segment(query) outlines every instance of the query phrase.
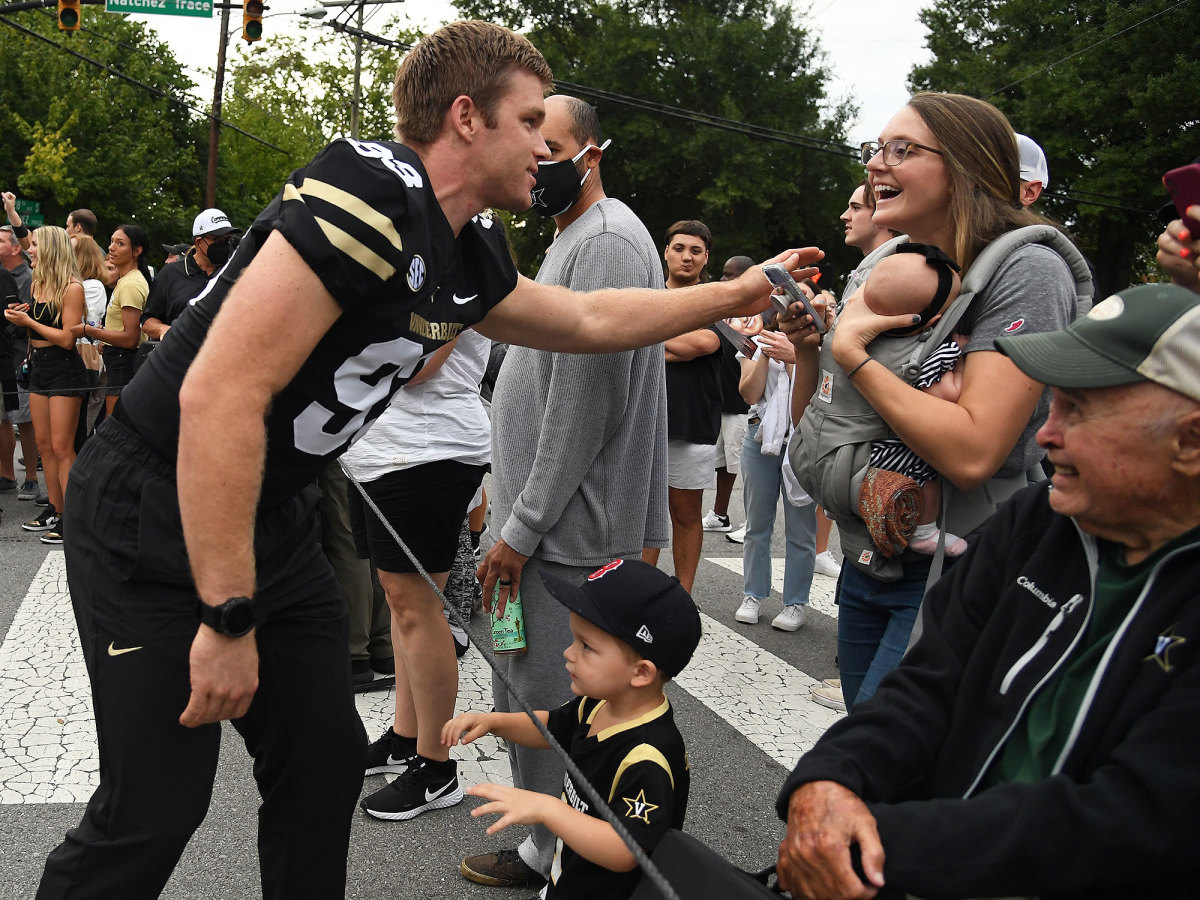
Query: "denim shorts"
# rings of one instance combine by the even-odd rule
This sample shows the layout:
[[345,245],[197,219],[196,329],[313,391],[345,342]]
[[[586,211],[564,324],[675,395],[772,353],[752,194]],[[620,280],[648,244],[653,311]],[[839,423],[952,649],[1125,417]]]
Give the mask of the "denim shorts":
[[107,385],[105,391],[105,396],[119,396],[122,388],[130,382],[134,373],[134,362],[137,350],[106,345],[103,351],[103,357],[104,367],[107,374]]
[[46,347],[33,347],[30,351],[29,392],[45,396],[81,397],[90,389],[86,368],[74,345],[69,350],[54,345]]

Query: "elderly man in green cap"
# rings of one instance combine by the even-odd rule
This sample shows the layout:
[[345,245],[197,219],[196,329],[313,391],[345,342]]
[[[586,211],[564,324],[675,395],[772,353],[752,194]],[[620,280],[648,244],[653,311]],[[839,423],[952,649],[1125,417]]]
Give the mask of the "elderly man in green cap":
[[921,636],[874,697],[828,731],[788,777],[776,807],[789,826],[780,850],[780,883],[798,898],[920,897],[1195,898],[1200,880],[1200,574],[1200,297],[1175,285],[1142,285],[1112,295],[1064,331],[998,339],[995,345],[1027,375],[1052,387],[1052,411],[1037,436],[1054,468],[1050,482],[1032,486],[1001,507],[961,561],[924,598]]

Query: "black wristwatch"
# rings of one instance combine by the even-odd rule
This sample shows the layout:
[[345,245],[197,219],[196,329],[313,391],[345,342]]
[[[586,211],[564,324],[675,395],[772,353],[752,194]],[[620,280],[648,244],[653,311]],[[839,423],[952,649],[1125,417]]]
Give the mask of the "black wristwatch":
[[231,637],[242,637],[254,628],[254,615],[253,602],[250,597],[241,596],[232,598],[217,606],[212,606],[199,600],[197,604],[197,614],[202,624],[207,625],[222,634]]

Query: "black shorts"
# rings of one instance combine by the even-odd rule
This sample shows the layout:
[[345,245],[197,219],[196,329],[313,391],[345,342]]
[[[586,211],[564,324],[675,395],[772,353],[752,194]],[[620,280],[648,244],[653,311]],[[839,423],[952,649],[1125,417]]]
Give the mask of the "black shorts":
[[107,374],[107,383],[104,396],[119,396],[123,387],[129,383],[134,373],[134,362],[137,351],[133,349],[120,348],[109,345],[104,347],[103,356],[104,367]]
[[[387,474],[373,481],[362,483],[365,490],[426,571],[432,574],[450,572],[457,554],[459,533],[467,513],[467,507],[478,488],[488,467],[466,464],[451,459],[419,465]],[[359,558],[369,558],[377,569],[394,573],[416,573],[416,568],[376,516],[366,505],[353,482],[348,485],[350,521]]]
[[51,345],[47,347],[31,347],[30,354],[29,393],[46,396],[80,397],[89,390],[87,371],[82,359],[74,346],[69,349]]

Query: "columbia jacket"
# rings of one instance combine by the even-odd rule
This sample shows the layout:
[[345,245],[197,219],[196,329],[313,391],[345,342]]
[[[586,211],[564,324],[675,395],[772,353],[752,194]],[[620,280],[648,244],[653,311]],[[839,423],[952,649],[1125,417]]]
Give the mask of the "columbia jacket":
[[1200,894],[1200,541],[1175,550],[1159,562],[1103,657],[1051,776],[1036,784],[1011,784],[980,790],[980,782],[1033,695],[1065,664],[1090,618],[1097,567],[1097,543],[1071,520],[1050,510],[1047,482],[1025,489],[997,511],[978,541],[924,600],[921,636],[896,670],[884,679],[876,695],[830,729],[788,777],[776,806],[783,819],[791,792],[807,781],[835,780],[863,798],[875,816],[886,855],[884,874],[888,887],[928,898],[1034,895],[1046,898],[1184,898]]

